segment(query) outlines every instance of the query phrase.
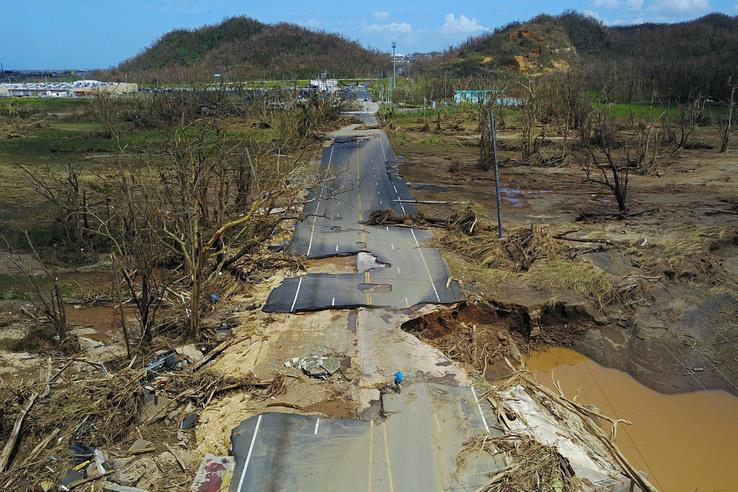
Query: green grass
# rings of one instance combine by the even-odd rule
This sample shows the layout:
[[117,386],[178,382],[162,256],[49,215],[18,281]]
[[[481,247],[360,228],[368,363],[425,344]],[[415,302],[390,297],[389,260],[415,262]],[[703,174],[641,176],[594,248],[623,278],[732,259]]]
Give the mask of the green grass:
[[47,98],[25,97],[13,97],[9,98],[0,98],[0,109],[12,106],[24,107],[36,109],[43,111],[57,111],[61,109],[69,109],[83,107],[89,104],[89,100],[80,98]]

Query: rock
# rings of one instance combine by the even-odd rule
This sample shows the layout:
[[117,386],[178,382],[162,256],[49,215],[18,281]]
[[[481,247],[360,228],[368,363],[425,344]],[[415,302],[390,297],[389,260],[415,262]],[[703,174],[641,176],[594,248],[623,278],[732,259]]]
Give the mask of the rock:
[[312,377],[319,378],[326,378],[332,375],[340,369],[341,365],[340,361],[337,358],[329,356],[316,356],[306,357],[300,360],[299,365],[300,369],[302,369],[304,373]]
[[148,452],[155,450],[153,443],[144,439],[137,439],[131,446],[127,451],[132,454],[137,454],[141,453]]
[[202,352],[197,348],[195,344],[190,344],[182,346],[175,349],[177,353],[188,358],[192,363],[197,362],[201,360],[204,356]]
[[82,336],[77,336],[78,340],[83,350],[93,350],[105,346],[102,342],[90,339]]

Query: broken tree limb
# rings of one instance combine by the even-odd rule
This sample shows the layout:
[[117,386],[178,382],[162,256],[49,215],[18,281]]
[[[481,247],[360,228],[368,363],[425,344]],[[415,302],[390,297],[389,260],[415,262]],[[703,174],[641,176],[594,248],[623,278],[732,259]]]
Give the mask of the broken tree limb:
[[104,473],[73,482],[68,485],[68,489],[71,490],[75,489],[83,485],[100,479],[110,475],[117,470],[109,470]]
[[202,359],[193,365],[192,370],[196,371],[227,349],[229,346],[235,345],[244,341],[251,337],[243,337],[236,340],[226,340],[222,342],[205,355]]
[[615,243],[609,239],[589,238],[591,239],[583,238],[575,238],[567,237],[562,234],[558,235],[551,236],[555,239],[567,241],[587,243],[605,244],[610,245]]
[[24,420],[38,397],[38,393],[33,392],[26,405],[19,414],[14,425],[8,441],[7,441],[0,457],[0,473],[6,472],[12,462],[11,457],[16,446]]
[[738,215],[738,211],[734,210],[721,209],[713,208],[709,208],[711,209],[707,209],[706,215],[714,215],[723,214]]

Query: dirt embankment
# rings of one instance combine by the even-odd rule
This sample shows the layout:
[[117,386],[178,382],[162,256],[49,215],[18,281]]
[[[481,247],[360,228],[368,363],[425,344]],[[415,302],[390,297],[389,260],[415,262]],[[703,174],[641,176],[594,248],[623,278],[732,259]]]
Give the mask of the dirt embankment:
[[550,343],[573,347],[605,365],[625,370],[643,383],[664,393],[717,388],[738,394],[738,360],[733,355],[738,348],[738,221],[735,199],[738,189],[734,176],[738,168],[734,156],[716,153],[710,129],[698,128],[693,136],[694,144],[677,157],[666,155],[660,160],[655,174],[643,176],[631,175],[629,193],[631,216],[617,218],[615,200],[604,187],[588,182],[576,161],[547,168],[519,160],[519,132],[512,117],[499,135],[505,240],[496,239],[496,210],[493,174],[478,169],[478,129],[470,119],[459,117],[433,129],[422,121],[398,123],[391,135],[401,163],[400,170],[417,200],[449,203],[419,205],[424,216],[446,216],[471,206],[481,221],[473,235],[437,231],[437,246],[442,249],[454,276],[462,281],[468,296],[505,309],[519,305],[513,330],[526,336],[525,344]]

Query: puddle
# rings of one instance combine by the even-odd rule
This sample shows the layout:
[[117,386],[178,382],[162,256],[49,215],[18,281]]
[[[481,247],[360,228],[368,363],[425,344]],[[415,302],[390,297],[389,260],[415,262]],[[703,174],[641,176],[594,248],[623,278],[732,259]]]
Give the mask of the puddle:
[[[120,311],[109,306],[84,307],[78,308],[75,306],[67,306],[66,312],[68,321],[73,329],[74,333],[99,342],[107,343],[122,338]],[[137,327],[136,310],[135,306],[127,305],[123,307],[126,318],[126,324],[129,330],[136,330]]]
[[528,367],[540,382],[552,388],[551,373],[559,381],[566,395],[571,399],[581,387],[578,403],[594,403],[606,415],[630,420],[634,425],[618,427],[617,444],[634,466],[647,473],[653,484],[661,490],[685,490],[694,491],[733,490],[738,482],[738,469],[735,465],[736,447],[738,443],[738,398],[722,391],[704,391],[672,395],[662,394],[647,388],[622,371],[605,368],[583,355],[570,349],[556,347],[533,353],[527,360]]

